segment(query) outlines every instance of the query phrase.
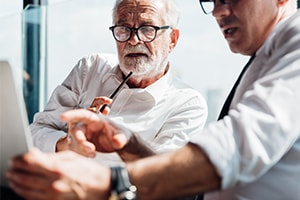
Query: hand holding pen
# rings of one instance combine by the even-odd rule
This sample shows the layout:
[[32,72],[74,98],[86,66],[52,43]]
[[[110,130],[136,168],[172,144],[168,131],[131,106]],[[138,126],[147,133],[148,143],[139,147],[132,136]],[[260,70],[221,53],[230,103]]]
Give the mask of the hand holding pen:
[[[99,96],[95,97],[91,105],[88,109],[90,111],[91,111],[95,113],[100,113],[100,109],[104,106],[103,105],[110,105],[112,103],[112,99],[108,97],[104,96]],[[110,108],[107,106],[102,110],[101,114],[102,113],[104,115],[108,115],[110,111]]]
[[[82,133],[83,132],[73,132],[74,127],[78,126],[78,123],[74,123],[70,122],[68,124],[68,134],[64,137],[59,140],[56,145],[56,151],[60,151],[68,149],[72,150],[82,155],[89,157],[93,157],[97,154],[96,153],[95,145],[89,141],[87,139]],[[108,115],[110,111],[110,109],[107,105],[111,104],[113,99],[117,94],[124,84],[127,82],[129,78],[132,74],[132,72],[130,72],[115,90],[110,97],[103,96],[95,97],[93,101],[93,102],[88,110],[89,110],[96,113],[100,113],[104,115]]]
[[109,108],[106,107],[112,102],[112,100],[117,94],[122,87],[128,80],[129,78],[132,74],[132,72],[130,72],[120,84],[111,95],[109,98],[104,96],[96,97],[95,98],[89,109],[89,110],[94,112],[96,113],[100,113],[100,112],[105,115],[107,115],[109,112]]

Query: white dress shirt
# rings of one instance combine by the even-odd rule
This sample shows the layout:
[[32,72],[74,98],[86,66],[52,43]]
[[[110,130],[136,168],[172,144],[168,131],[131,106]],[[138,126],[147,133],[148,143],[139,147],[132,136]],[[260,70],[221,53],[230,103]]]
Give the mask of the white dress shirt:
[[222,120],[211,124],[200,134],[193,136],[192,142],[199,145],[206,152],[222,179],[222,191],[205,194],[205,199],[212,199],[233,200],[237,199],[266,200],[300,200],[300,79],[300,14],[299,10],[296,14],[279,23],[275,28],[261,47],[256,53],[256,57],[244,75],[231,104],[230,114]]
[[[205,100],[200,93],[185,84],[172,75],[169,70],[164,76],[151,85],[144,89],[131,89],[125,84],[115,98],[110,106],[111,110],[109,118],[124,125],[132,132],[140,136],[155,152],[160,153],[176,149],[182,146],[188,142],[190,136],[201,131],[205,124],[207,116],[207,105]],[[68,110],[79,108],[89,108],[95,96],[110,96],[118,86],[122,80],[122,74],[119,68],[116,57],[112,55],[96,54],[81,59],[73,69],[64,82],[55,89],[44,111],[36,114],[33,122],[30,127],[33,135],[34,145],[45,152],[54,152],[57,141],[66,134],[67,130],[66,124],[60,120],[61,113]],[[118,163],[122,160],[115,153],[107,154],[102,154],[98,153],[96,160],[105,164],[113,164]]]

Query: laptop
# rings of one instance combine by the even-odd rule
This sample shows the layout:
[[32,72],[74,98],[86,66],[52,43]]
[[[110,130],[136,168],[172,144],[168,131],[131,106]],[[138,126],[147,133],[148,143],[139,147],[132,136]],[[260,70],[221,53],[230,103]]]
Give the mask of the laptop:
[[[11,158],[29,151],[33,145],[31,136],[24,102],[22,92],[22,88],[18,86],[17,81],[21,82],[16,76],[15,69],[11,66],[9,62],[5,60],[0,60],[0,147],[1,181],[1,187],[8,187],[7,181],[5,177],[5,172],[8,167],[8,163]],[[22,79],[21,75],[19,79]]]

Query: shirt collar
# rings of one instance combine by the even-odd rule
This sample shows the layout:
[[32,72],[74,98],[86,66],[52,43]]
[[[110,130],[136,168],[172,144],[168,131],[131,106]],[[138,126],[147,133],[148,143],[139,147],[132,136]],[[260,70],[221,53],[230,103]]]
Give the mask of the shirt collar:
[[123,75],[120,69],[118,64],[116,65],[115,66],[111,68],[110,72],[107,73],[103,76],[102,83],[106,82],[107,80],[112,78],[119,82],[122,82],[123,78]]
[[145,88],[145,89],[153,98],[156,104],[160,99],[161,99],[166,90],[168,90],[169,87],[171,82],[170,68],[169,68],[166,73],[162,77],[152,84]]
[[273,43],[273,39],[278,31],[279,30],[281,30],[281,25],[282,27],[285,23],[283,22],[287,21],[288,17],[289,19],[291,15],[289,15],[287,16],[277,23],[265,41],[261,47],[257,50],[256,55],[261,54],[263,54],[270,55]]

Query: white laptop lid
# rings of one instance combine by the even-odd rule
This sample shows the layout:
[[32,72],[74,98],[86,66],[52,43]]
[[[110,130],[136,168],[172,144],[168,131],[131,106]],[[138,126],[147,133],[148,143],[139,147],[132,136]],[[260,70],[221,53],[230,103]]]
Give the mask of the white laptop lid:
[[21,154],[26,152],[33,146],[31,136],[28,125],[28,121],[23,98],[22,93],[22,89],[17,87],[17,86],[14,72],[8,61],[0,61],[0,142],[1,176],[1,186],[7,186],[6,178],[4,173],[7,169],[9,160],[14,156]]

